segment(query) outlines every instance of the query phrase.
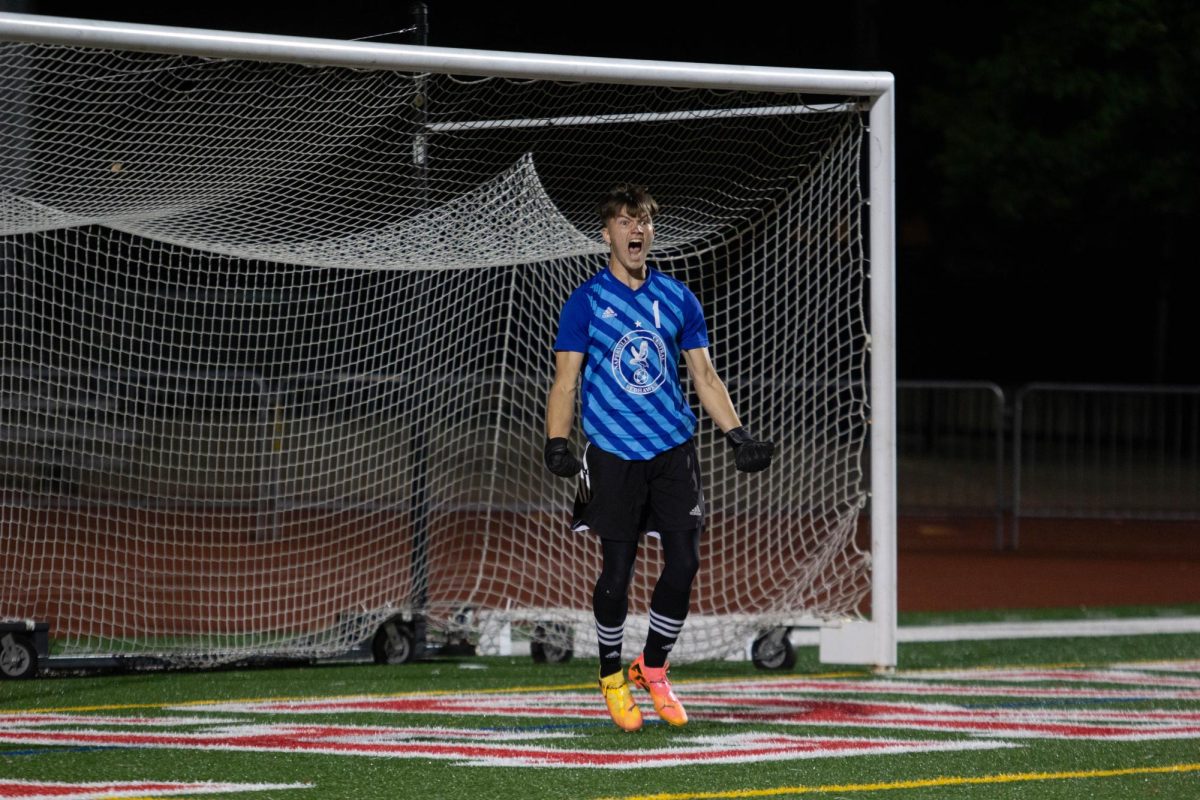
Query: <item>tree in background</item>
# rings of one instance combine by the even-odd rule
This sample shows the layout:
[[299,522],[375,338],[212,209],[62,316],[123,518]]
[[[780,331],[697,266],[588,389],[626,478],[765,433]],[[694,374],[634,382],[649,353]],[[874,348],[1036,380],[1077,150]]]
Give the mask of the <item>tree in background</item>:
[[[947,42],[933,57],[943,70],[940,82],[915,88],[916,124],[924,136],[934,137],[930,168],[940,181],[939,216],[955,247],[1019,263],[1028,275],[1057,273],[1050,286],[1075,288],[1056,302],[1100,304],[1091,322],[1137,325],[1144,347],[1134,355],[1152,366],[1142,376],[1159,382],[1193,369],[1194,350],[1177,342],[1185,331],[1180,309],[1194,302],[1184,285],[1195,280],[1190,255],[1180,246],[1196,222],[1200,189],[1200,6],[1183,0],[1078,0],[1056,3],[1015,0],[981,25],[981,36]],[[996,43],[981,54],[968,51],[990,40]],[[1097,283],[1114,287],[1107,294]]]

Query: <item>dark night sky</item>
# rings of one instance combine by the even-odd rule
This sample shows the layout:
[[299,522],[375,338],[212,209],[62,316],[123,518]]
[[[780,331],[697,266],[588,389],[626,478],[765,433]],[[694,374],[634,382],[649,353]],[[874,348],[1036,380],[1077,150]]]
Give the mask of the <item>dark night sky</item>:
[[[989,379],[1009,386],[1031,381],[1200,383],[1200,362],[1191,352],[1196,341],[1188,299],[1200,289],[1193,270],[1174,270],[1171,283],[1147,277],[1146,264],[1130,264],[1128,250],[1090,246],[1091,230],[1034,219],[992,223],[987,208],[946,207],[932,163],[942,143],[914,118],[913,101],[925,88],[947,85],[946,55],[965,61],[994,52],[1019,22],[1020,2],[990,4],[963,11],[964,5],[944,2],[752,3],[727,4],[721,13],[699,14],[692,3],[482,4],[429,0],[430,44],[439,46],[704,62],[824,68],[885,69],[897,78],[899,281],[899,366],[901,378]],[[398,30],[411,24],[407,2],[341,1],[321,11],[297,12],[298,4],[244,3],[239,14],[220,4],[97,3],[62,0],[0,1],[6,10],[162,24],[337,38],[357,38]],[[401,35],[381,41],[407,41]]]

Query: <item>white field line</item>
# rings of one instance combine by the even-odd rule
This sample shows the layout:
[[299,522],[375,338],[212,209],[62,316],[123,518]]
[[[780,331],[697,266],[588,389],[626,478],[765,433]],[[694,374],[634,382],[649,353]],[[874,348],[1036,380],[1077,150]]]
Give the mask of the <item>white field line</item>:
[[[1020,639],[1074,637],[1093,637],[1193,633],[1200,633],[1200,617],[1167,617],[1088,620],[994,622],[946,625],[902,626],[898,628],[898,641],[902,643],[968,641],[999,639]],[[794,631],[790,638],[794,645],[817,645],[820,634],[814,630]]]

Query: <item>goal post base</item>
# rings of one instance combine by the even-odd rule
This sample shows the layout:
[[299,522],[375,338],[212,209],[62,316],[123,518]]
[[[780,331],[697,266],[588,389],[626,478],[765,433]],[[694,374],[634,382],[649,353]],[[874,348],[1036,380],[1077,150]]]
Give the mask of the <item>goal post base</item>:
[[854,620],[820,628],[819,637],[819,659],[822,663],[870,665],[880,670],[895,668],[897,661],[894,631],[887,630],[880,624],[872,621]]
[[[752,659],[753,640],[771,631],[785,631],[793,646],[817,648],[820,663],[873,666],[879,672],[894,669],[897,663],[895,630],[875,622],[864,620],[824,620],[808,616],[791,618],[756,618],[743,614],[712,615],[692,614],[685,629],[685,638],[689,627],[704,629],[707,625],[734,629],[745,632],[745,646],[718,657],[730,660]],[[572,648],[585,657],[594,657],[594,619],[588,610],[556,608],[527,608],[503,610],[479,610],[475,614],[480,633],[479,655],[520,655],[526,653],[531,633],[538,628],[554,628],[555,641]],[[626,624],[631,651],[641,646],[640,634],[648,627],[648,616],[634,613],[628,616]],[[685,641],[680,660],[689,662]]]

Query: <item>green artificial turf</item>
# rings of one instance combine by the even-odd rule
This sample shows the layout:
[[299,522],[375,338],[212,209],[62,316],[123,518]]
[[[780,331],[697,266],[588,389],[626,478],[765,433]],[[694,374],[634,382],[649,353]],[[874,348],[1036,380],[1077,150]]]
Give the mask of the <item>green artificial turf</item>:
[[[519,709],[525,697],[594,691],[595,661],[577,660],[564,664],[534,664],[527,658],[461,658],[402,665],[345,664],[274,668],[46,675],[35,680],[0,682],[0,713],[69,713],[95,721],[110,717],[141,718],[153,722],[192,716],[268,724],[384,726],[564,734],[572,738],[538,742],[590,751],[627,753],[632,770],[462,765],[446,760],[291,753],[0,743],[0,798],[6,797],[3,780],[51,780],[77,783],[120,780],[213,781],[310,784],[312,788],[214,795],[241,798],[533,798],[623,798],[667,793],[684,797],[879,797],[891,800],[993,798],[1182,798],[1200,796],[1200,726],[1175,738],[1116,740],[996,736],[1017,746],[1003,749],[818,758],[646,768],[637,754],[687,745],[696,738],[753,734],[956,741],[973,738],[969,734],[932,730],[805,724],[719,722],[700,710],[684,730],[653,722],[636,734],[623,734],[602,718],[474,715],[451,713],[326,713],[299,716],[214,712],[208,703],[277,698],[312,698],[430,693],[496,692]],[[1200,635],[1171,635],[975,641],[901,645],[899,679],[916,680],[908,671],[998,666],[1083,665],[1091,667],[1162,660],[1200,660]],[[1021,709],[1133,713],[1200,711],[1200,688],[1171,699],[1104,696],[1104,683],[1095,698],[878,694],[853,695],[834,688],[811,692],[812,705],[832,700],[943,705],[969,710]],[[735,687],[744,682],[796,677],[864,683],[897,679],[860,668],[818,664],[814,648],[800,648],[796,669],[787,675],[759,671],[746,662],[680,664],[671,674],[685,702],[697,681],[719,679]],[[904,618],[910,623],[990,621],[987,615],[915,615]],[[1114,611],[1120,617],[1161,616],[1161,608]],[[1199,671],[1157,674],[1200,685]],[[182,730],[209,730],[213,723],[193,722]],[[639,694],[648,719],[654,720],[648,702]]]

